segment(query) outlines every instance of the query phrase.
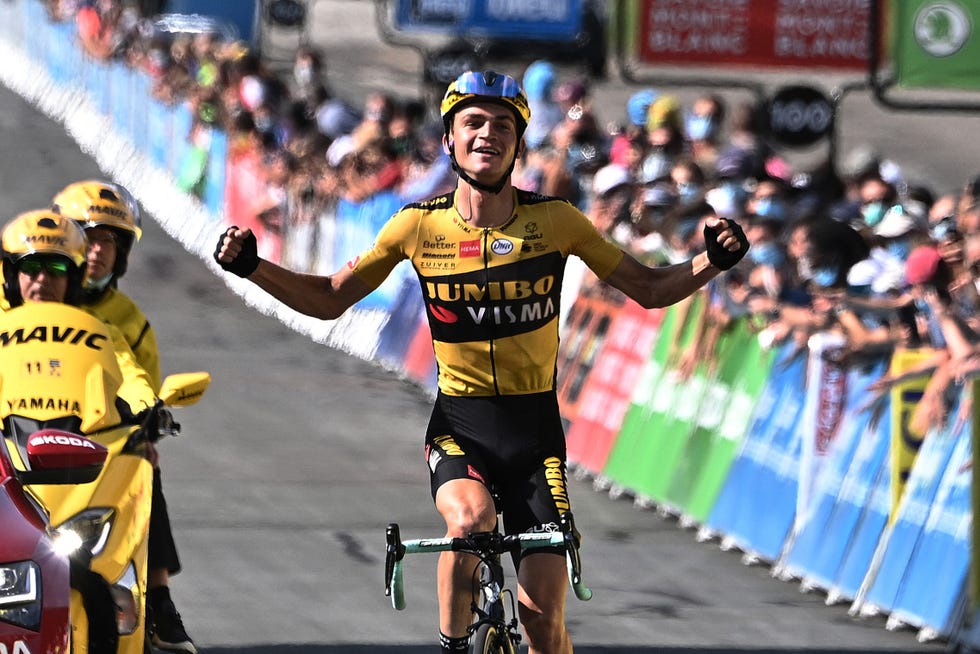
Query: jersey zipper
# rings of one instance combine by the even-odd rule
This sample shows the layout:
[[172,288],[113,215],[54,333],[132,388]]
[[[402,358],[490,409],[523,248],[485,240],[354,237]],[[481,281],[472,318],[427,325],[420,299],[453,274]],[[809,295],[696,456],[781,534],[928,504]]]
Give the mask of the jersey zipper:
[[496,372],[495,359],[495,326],[492,302],[489,291],[490,286],[489,269],[489,256],[490,252],[489,241],[490,232],[492,228],[483,228],[483,256],[487,305],[487,318],[489,321],[489,352],[491,371],[490,370],[495,394],[499,396],[500,394]]

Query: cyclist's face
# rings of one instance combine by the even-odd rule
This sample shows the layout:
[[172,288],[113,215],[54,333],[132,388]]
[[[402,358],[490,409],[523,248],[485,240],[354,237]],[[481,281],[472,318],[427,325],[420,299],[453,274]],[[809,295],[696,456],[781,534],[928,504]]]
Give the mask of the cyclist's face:
[[449,139],[453,142],[458,165],[471,175],[475,177],[499,178],[510,166],[518,146],[518,138],[516,121],[512,111],[496,103],[476,103],[465,107],[455,114]]
[[105,227],[91,227],[85,231],[89,243],[87,254],[89,276],[95,280],[101,280],[111,273],[115,265],[117,250],[117,237],[114,231]]

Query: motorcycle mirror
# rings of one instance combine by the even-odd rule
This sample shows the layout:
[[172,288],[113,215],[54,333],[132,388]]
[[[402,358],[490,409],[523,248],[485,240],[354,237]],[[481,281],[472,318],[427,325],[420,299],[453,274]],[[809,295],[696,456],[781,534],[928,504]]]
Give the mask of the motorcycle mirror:
[[211,375],[206,372],[191,372],[187,373],[178,373],[167,376],[164,380],[158,397],[168,406],[188,406],[197,403],[211,382]]
[[22,482],[26,484],[80,484],[92,482],[98,477],[108,455],[108,449],[100,443],[75,433],[53,429],[45,429],[34,433],[27,439],[27,456],[30,469],[19,473]]

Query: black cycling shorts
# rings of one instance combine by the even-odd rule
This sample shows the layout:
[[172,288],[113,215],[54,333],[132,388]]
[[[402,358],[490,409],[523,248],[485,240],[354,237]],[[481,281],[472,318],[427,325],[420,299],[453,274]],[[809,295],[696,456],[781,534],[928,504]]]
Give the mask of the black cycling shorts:
[[[566,448],[557,397],[554,392],[536,394],[481,397],[458,397],[438,394],[426,433],[425,452],[430,474],[430,485],[433,498],[441,485],[453,479],[472,479],[482,482],[498,500],[498,510],[502,513],[504,533],[515,533],[558,529],[560,514],[570,510],[565,460]],[[541,548],[533,552],[563,552],[562,548]]]

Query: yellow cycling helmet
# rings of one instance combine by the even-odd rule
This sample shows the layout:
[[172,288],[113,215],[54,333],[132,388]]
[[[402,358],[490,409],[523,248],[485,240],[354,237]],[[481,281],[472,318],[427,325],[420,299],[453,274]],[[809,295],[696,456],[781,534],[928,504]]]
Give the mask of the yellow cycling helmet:
[[492,71],[470,71],[462,74],[449,85],[440,106],[440,112],[447,133],[454,113],[465,105],[475,102],[494,102],[504,105],[513,111],[518,124],[518,133],[522,135],[530,120],[531,114],[526,95],[517,80],[510,76]]
[[69,261],[69,284],[66,302],[74,305],[80,300],[86,267],[87,241],[84,233],[76,222],[49,209],[38,209],[19,214],[4,227],[0,241],[3,257],[4,293],[11,307],[19,306],[23,301],[17,281],[17,264],[21,259],[33,255],[51,255],[63,257]]
[[120,277],[125,273],[129,254],[135,241],[139,240],[142,234],[141,221],[138,204],[128,190],[117,184],[95,180],[88,180],[70,183],[56,195],[52,202],[52,208],[58,213],[76,221],[84,230],[95,226],[110,228],[117,235],[117,254],[113,274],[114,279]]

